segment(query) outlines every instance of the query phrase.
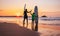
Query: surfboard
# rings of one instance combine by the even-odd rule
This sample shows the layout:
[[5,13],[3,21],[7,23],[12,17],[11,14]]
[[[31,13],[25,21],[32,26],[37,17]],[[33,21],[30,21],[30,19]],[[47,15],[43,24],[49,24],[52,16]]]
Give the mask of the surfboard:
[[26,3],[24,6],[24,12],[26,8]]
[[35,27],[35,31],[38,31],[38,7],[36,6],[35,5],[34,12],[36,15],[35,21],[36,25]]

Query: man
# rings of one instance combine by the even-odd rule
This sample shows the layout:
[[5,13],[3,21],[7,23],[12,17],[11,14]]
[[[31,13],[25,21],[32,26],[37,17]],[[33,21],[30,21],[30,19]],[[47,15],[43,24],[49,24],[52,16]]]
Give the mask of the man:
[[[25,20],[27,20],[26,23],[27,21],[27,26],[25,27],[28,27],[28,17],[27,13],[30,13],[26,10],[28,9],[25,9],[24,14],[23,26],[23,28],[25,24]],[[30,12],[31,12],[31,11],[30,10]]]

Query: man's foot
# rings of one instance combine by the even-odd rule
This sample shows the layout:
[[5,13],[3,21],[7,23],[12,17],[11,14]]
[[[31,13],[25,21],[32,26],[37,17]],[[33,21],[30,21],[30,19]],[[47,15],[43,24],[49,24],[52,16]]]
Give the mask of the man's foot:
[[23,28],[25,24],[26,23],[23,23]]

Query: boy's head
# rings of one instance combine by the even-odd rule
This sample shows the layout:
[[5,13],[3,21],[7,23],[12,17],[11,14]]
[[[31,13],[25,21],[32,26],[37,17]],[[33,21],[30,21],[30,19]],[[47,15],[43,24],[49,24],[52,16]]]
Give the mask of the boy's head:
[[33,14],[35,14],[34,12]]

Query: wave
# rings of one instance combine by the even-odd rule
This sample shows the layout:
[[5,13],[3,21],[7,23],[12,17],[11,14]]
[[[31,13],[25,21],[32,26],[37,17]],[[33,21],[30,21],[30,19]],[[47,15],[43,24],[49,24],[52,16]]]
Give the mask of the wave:
[[59,20],[60,22],[60,17],[40,17],[40,20],[50,21]]

